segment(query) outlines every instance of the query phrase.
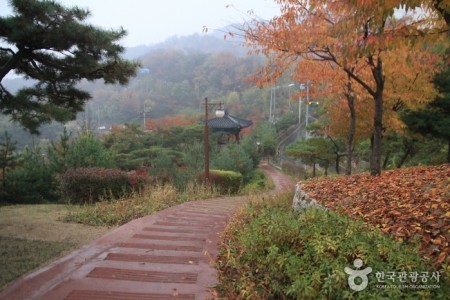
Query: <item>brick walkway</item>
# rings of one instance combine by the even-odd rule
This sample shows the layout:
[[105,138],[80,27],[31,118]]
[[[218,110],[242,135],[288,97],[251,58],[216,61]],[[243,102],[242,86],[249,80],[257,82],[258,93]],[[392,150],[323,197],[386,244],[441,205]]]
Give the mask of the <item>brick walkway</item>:
[[[246,201],[246,197],[224,197],[184,203],[133,221],[122,226],[108,234],[18,281],[0,293],[0,299],[127,299],[131,300],[138,299],[212,299],[209,287],[216,283],[216,272],[213,265],[218,249],[221,234],[228,220],[238,206]],[[276,185],[278,191],[294,188],[295,183],[277,170],[266,165],[262,165],[263,170],[270,176]]]

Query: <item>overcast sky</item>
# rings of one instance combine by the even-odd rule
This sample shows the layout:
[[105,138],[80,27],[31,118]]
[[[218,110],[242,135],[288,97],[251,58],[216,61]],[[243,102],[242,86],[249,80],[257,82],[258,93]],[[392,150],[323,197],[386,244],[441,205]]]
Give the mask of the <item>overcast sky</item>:
[[[211,30],[220,28],[233,23],[239,23],[249,19],[247,12],[251,10],[260,18],[269,19],[279,12],[277,4],[272,0],[56,0],[67,6],[76,6],[89,9],[92,15],[88,20],[89,23],[108,29],[117,29],[121,26],[129,33],[122,41],[123,45],[129,47],[141,45],[148,45],[161,42],[174,35],[183,36],[197,33],[202,34],[203,26],[207,27]],[[0,0],[0,15],[4,16],[12,13],[7,0]]]

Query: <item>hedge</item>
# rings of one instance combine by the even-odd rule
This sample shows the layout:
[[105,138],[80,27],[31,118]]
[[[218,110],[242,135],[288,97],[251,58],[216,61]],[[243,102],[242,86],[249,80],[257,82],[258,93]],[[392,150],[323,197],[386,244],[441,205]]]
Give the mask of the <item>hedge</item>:
[[[241,173],[236,172],[232,171],[218,170],[210,170],[210,174],[209,179],[210,184],[218,188],[221,194],[233,194],[239,191],[243,184],[243,177]],[[205,176],[204,171],[197,176],[198,181],[204,182]]]
[[70,169],[63,174],[60,179],[60,185],[62,196],[72,203],[91,203],[99,201],[101,199],[108,199],[117,198],[128,195],[133,189],[138,188],[143,184],[144,178],[134,174],[130,175],[126,172],[118,169],[96,168],[82,168]]

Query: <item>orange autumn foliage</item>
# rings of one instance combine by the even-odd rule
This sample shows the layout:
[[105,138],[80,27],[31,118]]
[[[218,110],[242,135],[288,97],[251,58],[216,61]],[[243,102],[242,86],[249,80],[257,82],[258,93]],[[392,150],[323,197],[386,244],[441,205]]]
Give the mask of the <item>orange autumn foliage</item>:
[[159,128],[164,128],[175,127],[192,125],[196,123],[197,123],[197,119],[194,117],[187,117],[179,115],[174,115],[176,116],[165,116],[161,118],[157,119],[153,119],[147,118],[146,121],[146,130],[156,130]]
[[[433,93],[429,93],[430,88],[421,85],[432,86],[429,80],[437,70],[436,60],[431,57],[429,42],[434,41],[447,45],[444,22],[431,11],[425,10],[421,15],[405,14],[400,18],[395,15],[395,8],[399,6],[397,1],[364,0],[355,2],[347,0],[332,1],[320,0],[277,0],[282,14],[269,21],[254,19],[251,26],[247,27],[245,31],[248,45],[253,53],[262,53],[268,57],[269,63],[254,76],[259,85],[268,85],[295,66],[296,78],[326,76],[327,84],[338,87],[342,77],[339,73],[346,75],[359,86],[359,99],[370,99],[373,113],[373,148],[370,165],[372,175],[379,175],[381,171],[382,139],[383,130],[387,128],[397,130],[402,127],[395,115],[383,113],[398,108],[397,103],[408,106],[410,102],[423,103],[432,99]],[[330,76],[322,70],[331,71],[337,76]],[[341,94],[328,96],[340,99]],[[310,67],[304,68],[305,62],[310,62]],[[391,100],[398,101],[391,105]],[[423,59],[428,55],[430,59]]]

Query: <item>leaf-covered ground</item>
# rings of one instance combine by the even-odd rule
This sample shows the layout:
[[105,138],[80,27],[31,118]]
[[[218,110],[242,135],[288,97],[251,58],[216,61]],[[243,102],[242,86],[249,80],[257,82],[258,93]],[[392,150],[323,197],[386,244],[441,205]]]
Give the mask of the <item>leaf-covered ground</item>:
[[353,218],[361,218],[398,240],[411,241],[418,239],[422,256],[430,260],[439,268],[448,267],[450,259],[450,164],[437,166],[409,168],[382,172],[380,177],[372,177],[367,173],[344,177],[340,177],[331,179],[325,178],[314,179],[301,183],[301,188],[320,203],[333,210],[347,213]]

